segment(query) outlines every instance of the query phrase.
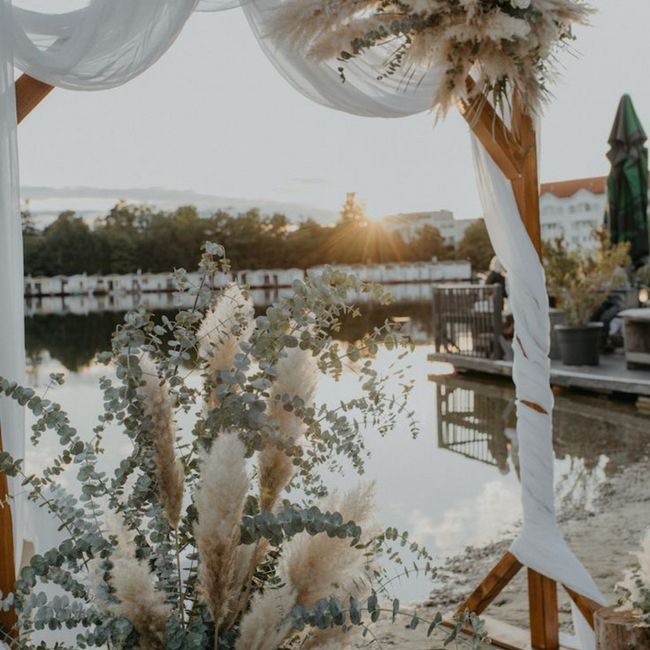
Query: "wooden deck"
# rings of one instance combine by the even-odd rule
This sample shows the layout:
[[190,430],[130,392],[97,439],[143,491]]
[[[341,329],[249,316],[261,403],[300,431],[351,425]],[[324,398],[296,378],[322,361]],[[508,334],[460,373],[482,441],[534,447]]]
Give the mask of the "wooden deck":
[[[530,633],[528,629],[524,629],[513,626],[498,620],[490,616],[481,616],[485,620],[487,633],[493,641],[489,647],[505,650],[532,650],[532,646],[530,640]],[[559,650],[574,650],[577,646],[572,639],[561,633],[560,645]]]
[[[551,361],[551,385],[584,390],[604,394],[623,394],[650,397],[650,369],[627,369],[622,354],[601,355],[600,365],[593,367],[583,366],[579,367],[565,366],[559,361]],[[447,353],[435,353],[428,356],[430,361],[450,363],[458,371],[469,371],[486,374],[512,377],[512,361],[486,359]]]

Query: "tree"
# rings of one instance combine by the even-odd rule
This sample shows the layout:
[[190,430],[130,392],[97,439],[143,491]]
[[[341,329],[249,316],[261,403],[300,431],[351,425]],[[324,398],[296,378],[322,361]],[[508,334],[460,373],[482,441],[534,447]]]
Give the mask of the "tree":
[[495,254],[483,219],[480,219],[471,224],[465,231],[463,237],[457,246],[456,255],[457,259],[462,259],[470,261],[473,271],[484,271],[488,269],[490,261]]
[[182,206],[172,211],[155,210],[150,207],[119,202],[105,216],[97,218],[91,227],[72,212],[62,213],[52,225],[39,232],[26,212],[22,221],[26,273],[33,275],[70,275],[76,273],[99,273],[168,272],[176,268],[192,268],[197,265],[199,252],[204,241],[217,241],[230,250],[232,269],[306,268],[329,263],[355,264],[429,261],[434,257],[445,259],[450,255],[438,230],[430,225],[421,228],[416,239],[406,245],[398,232],[393,231],[380,221],[367,220],[363,205],[356,201],[354,193],[349,193],[341,210],[341,220],[334,226],[322,226],[311,219],[293,226],[284,214],[263,215],[256,209],[235,215],[221,210],[207,216],[200,214],[195,206]]
[[94,273],[99,270],[96,240],[88,225],[72,211],[67,211],[62,214],[39,235],[31,235],[26,238],[26,252],[28,256],[26,266],[26,271],[34,275],[72,275],[85,272]]
[[447,259],[449,256],[449,251],[444,242],[444,239],[438,229],[430,225],[425,225],[418,230],[416,238],[411,242],[410,246],[412,254],[414,260],[423,261],[430,261],[434,258],[441,259]]
[[367,223],[367,219],[365,211],[365,205],[356,201],[356,193],[352,192],[346,194],[346,200],[340,211],[341,223],[346,224],[363,224]]

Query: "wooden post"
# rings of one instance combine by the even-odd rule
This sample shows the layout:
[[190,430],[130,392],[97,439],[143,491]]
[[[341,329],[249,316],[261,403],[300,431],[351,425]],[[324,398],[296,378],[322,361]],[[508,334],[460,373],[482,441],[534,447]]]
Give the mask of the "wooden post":
[[492,602],[503,589],[517,574],[523,566],[512,553],[507,552],[494,568],[490,572],[469,597],[457,610],[457,614],[461,614],[468,611],[477,614],[481,614]]
[[595,616],[596,650],[626,650],[635,649],[642,650],[650,647],[650,627],[640,625],[640,618],[630,610],[622,610],[617,606],[599,609]]
[[16,82],[16,99],[17,121],[20,124],[26,116],[53,90],[53,86],[35,79],[27,74],[23,74]]
[[[15,563],[13,526],[11,508],[9,502],[8,483],[6,475],[0,471],[0,590],[4,596],[14,591],[15,579]],[[54,88],[50,85],[39,81],[28,75],[24,74],[15,82],[17,122],[21,122]],[[0,629],[8,638],[17,638],[17,618],[15,609],[11,608],[8,612],[0,612]],[[2,450],[2,431],[0,426],[0,453]]]
[[[15,575],[15,568],[14,545],[12,515],[8,500],[8,487],[6,475],[0,471],[0,590],[5,597],[14,591]],[[12,608],[6,612],[0,611],[0,630],[3,634],[0,639],[5,635],[10,638],[14,638],[17,624],[16,611]],[[2,437],[0,429],[0,452],[2,452]]]
[[[539,185],[536,134],[533,119],[524,107],[519,93],[515,90],[513,98],[511,128],[507,127],[484,96],[478,95],[467,101],[459,101],[459,108],[476,136],[506,177],[510,180],[521,217],[534,248],[541,259],[542,251],[539,198]],[[556,582],[528,568],[528,580],[531,646],[536,650],[557,650],[559,646],[559,627]],[[480,614],[521,568],[521,564],[508,552],[462,606],[459,611],[471,611]],[[593,625],[595,612],[598,608],[598,604],[567,589],[569,594],[587,620]],[[523,401],[524,405],[539,412],[546,412],[540,405]],[[469,78],[467,85],[470,95],[475,83]]]
[[511,180],[520,214],[532,243],[541,259],[542,251],[540,216],[539,185],[536,134],[533,119],[529,113],[524,110],[519,93],[515,90],[513,97],[512,134],[519,146],[519,153],[521,157],[521,176]]
[[531,644],[533,648],[541,650],[559,650],[559,626],[557,592],[556,582],[528,568],[528,586]]

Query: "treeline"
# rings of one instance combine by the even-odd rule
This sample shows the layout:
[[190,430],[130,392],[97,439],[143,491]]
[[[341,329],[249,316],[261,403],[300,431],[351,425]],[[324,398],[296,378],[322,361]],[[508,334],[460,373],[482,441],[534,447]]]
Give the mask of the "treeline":
[[29,213],[23,213],[23,232],[26,274],[34,276],[72,275],[79,273],[98,274],[142,272],[165,272],[175,268],[196,269],[202,245],[207,240],[218,242],[225,246],[234,269],[308,267],[328,263],[381,263],[438,259],[470,259],[476,268],[486,268],[487,263],[476,257],[490,258],[492,250],[486,252],[485,242],[469,241],[455,251],[448,248],[438,230],[429,226],[423,227],[414,240],[406,244],[399,235],[380,223],[349,216],[342,210],[340,222],[331,228],[310,220],[293,227],[284,215],[262,216],[256,209],[234,216],[222,210],[206,217],[200,215],[194,206],[185,206],[170,212],[155,210],[149,207],[119,203],[105,216],[90,226],[72,211],[64,212],[51,224],[42,230],[36,229]]

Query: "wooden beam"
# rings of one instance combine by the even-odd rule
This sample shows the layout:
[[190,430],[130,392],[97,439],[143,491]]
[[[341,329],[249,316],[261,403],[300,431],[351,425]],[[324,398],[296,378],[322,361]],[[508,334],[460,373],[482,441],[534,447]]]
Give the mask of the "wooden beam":
[[469,100],[459,100],[458,105],[459,110],[474,133],[504,174],[510,180],[520,179],[524,173],[523,153],[514,135],[505,124],[485,95],[474,92],[475,82],[469,77],[466,82]]
[[515,576],[523,566],[512,553],[507,552],[487,575],[465,602],[458,609],[456,614],[461,614],[467,611],[479,615],[485,610],[502,590]]
[[511,180],[519,211],[527,231],[534,247],[541,259],[542,251],[540,217],[538,165],[536,134],[533,118],[523,106],[519,92],[515,91],[513,95],[512,132],[520,147],[523,168],[521,177]]
[[[15,568],[14,545],[12,515],[8,497],[8,484],[6,475],[0,471],[0,590],[5,597],[14,591],[15,577]],[[6,635],[13,638],[17,627],[16,609],[12,608],[5,612],[0,611],[0,630]],[[0,431],[0,453],[2,450],[2,437]],[[0,634],[0,639],[4,638]]]
[[16,99],[17,121],[20,124],[30,112],[53,90],[53,86],[35,79],[27,74],[23,74],[15,83]]
[[536,650],[559,650],[559,623],[557,593],[557,587],[556,582],[528,568],[528,582],[531,646]]
[[565,585],[563,585],[565,590],[589,624],[594,630],[595,626],[595,613],[603,607],[598,603],[590,599],[575,592]]

